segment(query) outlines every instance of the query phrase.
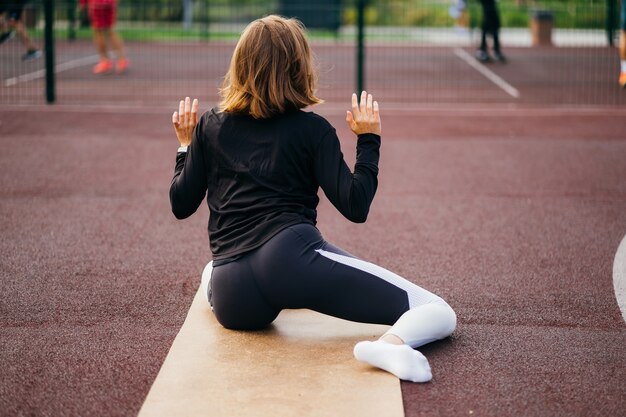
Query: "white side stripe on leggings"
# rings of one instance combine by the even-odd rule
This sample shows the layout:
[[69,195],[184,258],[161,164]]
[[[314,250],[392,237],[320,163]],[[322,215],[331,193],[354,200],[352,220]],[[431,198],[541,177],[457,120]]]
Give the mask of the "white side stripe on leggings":
[[340,263],[344,265],[352,267],[376,276],[393,285],[407,292],[409,300],[409,304],[410,308],[439,301],[443,301],[440,297],[426,290],[394,273],[374,264],[355,258],[350,257],[319,249],[315,251],[327,258]]

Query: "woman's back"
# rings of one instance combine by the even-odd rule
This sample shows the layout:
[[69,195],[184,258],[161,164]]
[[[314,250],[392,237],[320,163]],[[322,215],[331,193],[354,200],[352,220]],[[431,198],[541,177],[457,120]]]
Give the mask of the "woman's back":
[[[322,118],[312,113],[293,111],[268,119],[255,119],[249,116],[215,112],[211,111],[203,117],[199,126],[199,139],[205,143],[207,160],[207,198],[211,213],[209,228],[212,250],[224,256],[237,252],[244,252],[260,245],[286,226],[304,222],[315,224],[318,186],[315,173],[315,153],[323,137],[334,129]],[[235,236],[237,241],[230,242]]]
[[[345,216],[354,221],[364,221],[375,193],[378,156],[379,138],[374,135],[365,135],[359,140],[360,156],[354,175],[344,162],[335,130],[325,119],[313,113],[295,110],[267,119],[256,119],[249,116],[223,112],[214,109],[204,114],[198,124],[185,166],[186,188],[207,190],[207,201],[210,209],[209,232],[211,247],[215,259],[233,257],[258,247],[284,228],[297,223],[316,224],[317,191],[321,185],[330,200]],[[205,193],[178,192],[174,183],[173,208],[178,217],[186,217],[195,211]]]

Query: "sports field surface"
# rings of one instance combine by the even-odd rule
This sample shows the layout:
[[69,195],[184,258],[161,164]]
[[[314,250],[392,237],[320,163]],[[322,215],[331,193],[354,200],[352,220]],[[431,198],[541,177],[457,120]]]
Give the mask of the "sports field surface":
[[[516,96],[465,60],[472,49],[450,48],[444,53],[449,64],[429,69],[434,59],[405,70],[407,76],[426,77],[454,66],[475,81],[476,93],[440,85],[434,101],[416,86],[413,100],[408,101],[400,83],[367,86],[381,102],[383,129],[379,189],[366,224],[350,224],[323,198],[319,208],[319,227],[327,240],[362,258],[385,267],[444,297],[457,312],[459,326],[451,338],[421,348],[429,360],[435,377],[426,385],[391,381],[389,415],[422,416],[621,416],[626,408],[626,326],[614,292],[614,271],[624,271],[624,254],[615,258],[626,231],[626,93],[618,90],[612,76],[597,74],[598,99],[585,105],[568,106],[566,96],[575,92],[557,87],[558,72],[546,71],[555,81],[545,81],[531,64],[533,49],[511,50],[509,65],[487,68],[520,94]],[[356,401],[347,408],[339,400],[358,397],[369,387],[388,377],[351,359],[351,339],[378,337],[380,331],[288,313],[265,333],[244,334],[211,327],[207,334],[185,332],[190,352],[204,352],[178,368],[165,361],[196,297],[203,268],[209,260],[206,206],[188,220],[178,222],[170,212],[168,194],[177,145],[169,120],[180,96],[200,96],[202,112],[215,105],[215,88],[224,69],[210,66],[205,87],[200,72],[179,75],[172,61],[157,68],[148,49],[137,52],[129,74],[93,79],[89,63],[59,72],[59,105],[33,104],[31,96],[0,106],[0,373],[0,416],[134,416],[159,401],[170,406],[174,400],[156,375],[183,380],[196,360],[202,370],[208,356],[222,367],[197,381],[228,381],[228,388],[194,407],[189,401],[169,415],[332,415],[333,402],[342,415],[367,415]],[[343,120],[353,81],[321,77],[321,95],[330,100],[314,109],[337,127],[347,161],[354,162],[354,140]],[[152,70],[159,75],[148,98],[136,99],[148,86],[141,73]],[[402,72],[402,53],[389,58],[389,67]],[[211,321],[207,307],[193,317]],[[90,85],[86,96],[83,84],[68,88],[80,78]],[[328,63],[342,48],[328,48]],[[26,74],[3,72],[3,80]],[[423,56],[443,54],[421,49]],[[329,362],[328,370],[314,365]],[[19,82],[42,83],[36,78]]]

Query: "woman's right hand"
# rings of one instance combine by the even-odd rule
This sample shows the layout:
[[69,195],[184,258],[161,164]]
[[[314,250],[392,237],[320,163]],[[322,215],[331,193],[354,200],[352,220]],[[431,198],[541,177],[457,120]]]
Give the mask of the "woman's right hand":
[[178,140],[182,146],[188,146],[191,144],[193,131],[198,121],[197,111],[198,113],[198,100],[194,99],[192,104],[189,97],[179,102],[179,111],[172,114],[172,121]]
[[352,94],[352,111],[347,111],[346,117],[346,121],[351,130],[357,135],[368,133],[372,133],[381,136],[381,123],[378,103],[374,101],[372,95],[362,91],[360,100],[360,104],[357,100],[357,94]]

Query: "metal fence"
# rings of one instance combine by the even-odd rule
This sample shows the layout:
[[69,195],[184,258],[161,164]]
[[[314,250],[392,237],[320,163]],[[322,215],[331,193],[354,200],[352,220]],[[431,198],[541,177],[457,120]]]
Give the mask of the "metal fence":
[[[481,63],[473,57],[480,40],[482,12],[478,0],[469,0],[464,10],[455,7],[456,0],[374,0],[366,2],[363,17],[365,22],[364,85],[386,103],[409,104],[494,103],[499,104],[610,106],[626,104],[626,93],[618,87],[619,60],[617,49],[611,45],[617,36],[617,7],[610,1],[548,1],[502,0],[498,2],[501,23],[500,38],[508,62]],[[207,102],[217,101],[217,89],[228,66],[238,35],[251,20],[273,13],[299,17],[307,27],[319,72],[319,96],[330,102],[345,102],[356,88],[357,68],[358,1],[322,0],[263,0],[118,0],[116,30],[123,39],[131,67],[123,74],[94,75],[91,68],[99,61],[87,15],[74,0],[54,2],[53,28],[54,44],[55,102],[62,104],[103,104],[156,105],[173,103],[182,95],[195,95]],[[22,61],[27,48],[17,35],[0,44],[0,104],[22,104],[45,103],[45,57]],[[42,1],[33,1],[23,10],[22,21],[37,48],[44,49],[44,17]]]

